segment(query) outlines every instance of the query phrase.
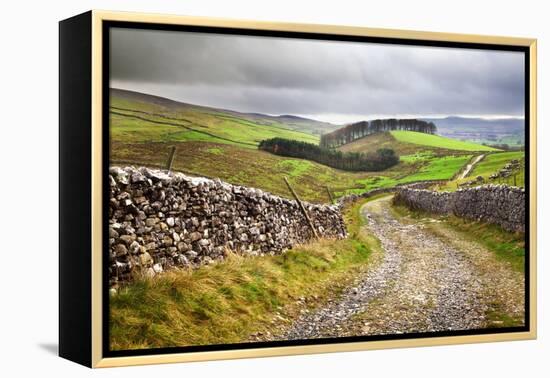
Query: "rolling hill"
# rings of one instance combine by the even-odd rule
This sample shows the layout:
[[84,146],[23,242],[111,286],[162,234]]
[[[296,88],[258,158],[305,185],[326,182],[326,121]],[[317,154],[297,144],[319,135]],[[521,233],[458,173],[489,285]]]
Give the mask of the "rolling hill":
[[390,148],[395,150],[401,157],[406,156],[429,152],[432,155],[463,154],[467,152],[482,151],[497,151],[493,148],[473,143],[455,140],[436,135],[410,131],[393,131],[387,132],[372,134],[344,145],[339,148],[342,152],[373,152],[380,148]]
[[[367,153],[375,151],[380,148],[393,148],[400,156],[401,162],[395,170],[399,172],[409,172],[405,174],[398,174],[388,177],[383,175],[367,178],[360,181],[366,188],[385,187],[417,181],[428,180],[448,180],[454,177],[473,157],[482,153],[491,153],[500,151],[490,147],[477,144],[419,132],[407,131],[391,131],[387,132],[372,134],[342,146],[338,149],[344,152],[360,152]],[[362,191],[352,189],[347,192],[359,193]]]
[[260,129],[259,133],[249,130],[247,135],[253,138],[253,143],[258,143],[257,138],[265,139],[272,137],[273,131],[277,132],[281,129],[292,131],[307,135],[300,137],[294,134],[290,134],[291,139],[297,139],[312,142],[316,142],[321,134],[335,130],[340,126],[311,119],[289,115],[274,116],[257,113],[241,113],[236,111],[216,108],[180,102],[157,96],[136,92],[112,88],[110,92],[111,98],[111,110],[124,115],[133,110],[141,112],[141,116],[154,115],[173,121],[180,122],[192,127],[191,122],[196,121],[195,128],[212,128],[214,132],[226,132],[233,127],[240,137],[245,131],[242,127]]
[[110,122],[110,157],[113,164],[143,165],[153,167],[164,167],[171,147],[176,145],[177,151],[173,166],[175,170],[198,176],[218,178],[231,183],[257,187],[285,197],[291,196],[282,177],[287,177],[301,197],[312,202],[328,202],[324,185],[328,185],[337,193],[342,193],[351,188],[361,188],[355,181],[371,176],[370,172],[352,173],[344,172],[310,161],[277,156],[257,149],[258,141],[275,137],[282,137],[317,144],[319,139],[317,135],[293,129],[305,123],[313,124],[317,121],[291,116],[271,117],[258,114],[246,114],[183,103],[135,92],[113,89],[111,93]]
[[422,137],[404,134],[380,133],[370,135],[341,147],[343,151],[360,151],[364,152],[383,147],[393,148],[401,157],[401,164],[381,172],[346,172],[307,160],[280,156],[259,150],[257,146],[261,140],[277,137],[319,144],[319,136],[315,133],[327,127],[338,128],[333,125],[290,115],[274,116],[240,113],[228,110],[183,103],[141,93],[113,89],[111,93],[110,120],[110,157],[113,164],[159,167],[164,167],[172,146],[178,147],[172,168],[192,175],[219,178],[230,183],[260,188],[281,196],[291,197],[283,178],[287,177],[302,199],[312,202],[328,202],[326,186],[337,196],[419,180],[449,179],[469,161],[477,149],[483,150],[487,147],[456,141],[421,133]]

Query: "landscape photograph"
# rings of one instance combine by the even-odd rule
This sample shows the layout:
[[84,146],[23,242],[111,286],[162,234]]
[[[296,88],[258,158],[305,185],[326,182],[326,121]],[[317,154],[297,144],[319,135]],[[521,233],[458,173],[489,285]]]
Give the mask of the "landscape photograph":
[[189,31],[111,27],[109,37],[108,128],[109,145],[107,278],[108,346],[113,351],[253,344],[270,346],[278,342],[333,342],[339,339],[376,340],[384,337],[433,336],[526,329],[526,187],[528,172],[525,109],[525,53],[513,50],[363,41],[315,39]]

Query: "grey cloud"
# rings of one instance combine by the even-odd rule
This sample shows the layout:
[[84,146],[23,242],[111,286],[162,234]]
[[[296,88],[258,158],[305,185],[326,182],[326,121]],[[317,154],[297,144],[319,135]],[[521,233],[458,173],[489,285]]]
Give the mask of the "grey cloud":
[[111,36],[111,85],[160,95],[187,102],[252,112],[307,114],[461,114],[524,115],[524,62],[522,53],[441,48],[337,42],[142,30],[113,29]]

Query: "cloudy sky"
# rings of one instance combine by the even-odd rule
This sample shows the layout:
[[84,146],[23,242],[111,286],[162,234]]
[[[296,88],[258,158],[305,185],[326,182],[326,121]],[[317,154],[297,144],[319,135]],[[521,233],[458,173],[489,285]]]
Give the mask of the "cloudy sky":
[[523,53],[357,43],[177,32],[123,29],[111,30],[111,87],[127,89],[153,94],[185,102],[246,112],[301,115],[336,123],[343,123],[380,117],[437,116],[458,115],[492,117],[521,117],[524,113],[524,60]]

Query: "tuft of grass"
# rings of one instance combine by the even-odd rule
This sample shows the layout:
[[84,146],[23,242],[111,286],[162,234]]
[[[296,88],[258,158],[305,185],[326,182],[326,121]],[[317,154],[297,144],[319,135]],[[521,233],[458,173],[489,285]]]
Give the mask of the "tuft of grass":
[[229,253],[224,261],[194,270],[174,270],[152,279],[140,278],[110,298],[110,341],[112,350],[128,350],[132,349],[247,342],[252,334],[259,332],[275,332],[273,321],[275,317],[291,317],[297,308],[297,299],[305,298],[314,304],[320,304],[363,269],[368,262],[373,248],[377,248],[376,243],[361,232],[363,221],[360,214],[361,203],[357,203],[344,213],[349,226],[349,238],[342,240],[320,240],[298,246],[279,256],[246,257]]
[[216,155],[223,155],[224,151],[222,148],[212,147],[213,148],[208,148],[206,151],[211,154]]
[[496,303],[490,303],[490,309],[485,312],[485,314],[487,321],[487,327],[492,328],[515,327],[522,326],[525,324],[525,320],[522,316],[514,317],[516,316],[511,316],[504,311],[501,304],[494,302]]

